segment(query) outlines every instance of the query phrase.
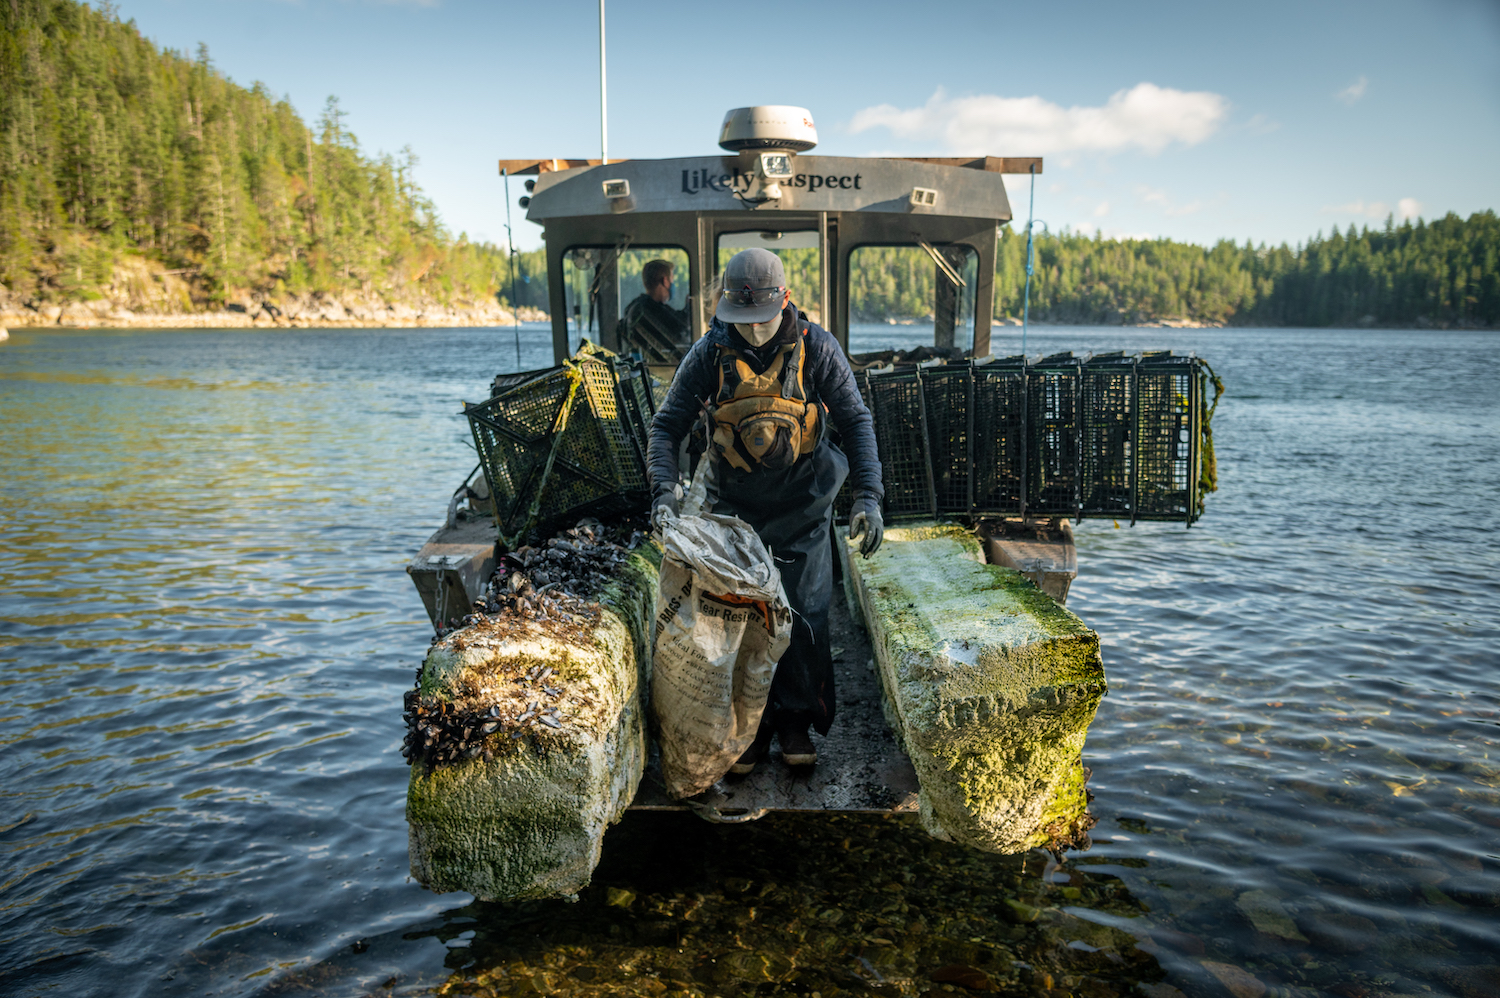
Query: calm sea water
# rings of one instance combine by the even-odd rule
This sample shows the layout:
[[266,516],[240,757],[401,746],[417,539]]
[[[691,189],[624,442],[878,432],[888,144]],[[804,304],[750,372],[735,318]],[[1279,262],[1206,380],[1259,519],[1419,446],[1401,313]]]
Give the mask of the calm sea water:
[[[596,884],[578,904],[487,905],[427,892],[407,879],[400,702],[430,631],[402,565],[436,525],[449,493],[474,462],[458,402],[483,398],[491,374],[518,366],[511,330],[14,332],[0,359],[0,993],[26,994],[815,993],[914,994],[940,962],[981,970],[1013,993],[1055,995],[1483,995],[1500,993],[1500,563],[1495,539],[1500,488],[1500,398],[1480,364],[1497,342],[1483,333],[1045,328],[1031,331],[1030,350],[1196,349],[1229,384],[1215,424],[1222,487],[1195,528],[1086,521],[1077,533],[1080,574],[1069,603],[1102,636],[1111,689],[1088,739],[1096,848],[1059,868],[1046,857],[994,858],[931,842],[905,821],[775,816],[745,828],[709,826],[688,815],[633,815],[611,833]],[[522,331],[522,368],[551,361],[545,332]],[[855,349],[897,345],[915,330],[869,328]]]

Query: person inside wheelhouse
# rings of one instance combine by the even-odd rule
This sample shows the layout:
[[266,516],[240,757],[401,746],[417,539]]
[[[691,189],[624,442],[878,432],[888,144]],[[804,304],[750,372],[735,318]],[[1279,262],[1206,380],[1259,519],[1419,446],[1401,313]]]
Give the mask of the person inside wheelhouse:
[[643,292],[628,304],[622,317],[619,336],[621,353],[638,351],[648,365],[678,365],[687,352],[691,341],[691,323],[686,309],[675,309],[670,306],[673,290],[674,266],[669,260],[653,259],[645,264],[642,271]]

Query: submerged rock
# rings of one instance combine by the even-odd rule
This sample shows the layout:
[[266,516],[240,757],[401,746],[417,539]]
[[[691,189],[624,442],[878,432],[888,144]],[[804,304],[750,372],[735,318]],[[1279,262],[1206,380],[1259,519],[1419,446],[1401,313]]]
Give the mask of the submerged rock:
[[1266,993],[1267,987],[1263,982],[1240,967],[1230,964],[1204,960],[1202,966],[1221,982],[1228,991],[1237,998],[1259,998]]
[[647,755],[642,694],[649,684],[651,621],[661,554],[648,542],[620,558],[595,601],[518,596],[497,617],[476,611],[467,624],[434,642],[420,671],[417,690],[409,696],[411,773],[407,803],[411,875],[433,891],[466,891],[485,901],[572,895],[587,884],[598,861],[604,830],[621,816],[636,793]]
[[1262,890],[1252,890],[1241,894],[1236,901],[1236,907],[1258,932],[1285,940],[1304,943],[1309,941],[1298,929],[1292,918],[1276,897]]
[[847,575],[871,633],[889,720],[904,744],[919,778],[921,821],[930,834],[992,852],[1014,853],[1038,846],[1086,845],[1090,818],[1081,753],[1088,726],[1107,688],[1097,634],[1016,570],[984,564],[978,539],[957,525],[926,524],[890,528],[880,552],[868,560],[849,555]]

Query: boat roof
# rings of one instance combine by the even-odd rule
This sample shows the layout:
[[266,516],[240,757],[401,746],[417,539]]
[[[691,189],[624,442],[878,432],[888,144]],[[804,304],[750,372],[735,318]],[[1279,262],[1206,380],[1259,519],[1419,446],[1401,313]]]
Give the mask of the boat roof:
[[[664,159],[598,160],[500,160],[501,174],[537,176],[527,209],[527,219],[544,224],[548,219],[633,213],[750,211],[773,214],[788,212],[857,212],[958,217],[1006,222],[1012,217],[1002,174],[1041,174],[1041,158],[965,157],[880,158],[801,155],[792,156],[793,177],[781,183],[782,197],[761,203],[749,197],[756,183],[754,159],[744,153]],[[606,197],[606,182],[627,181],[629,197]],[[935,192],[930,204],[917,204],[912,192],[918,189]]]

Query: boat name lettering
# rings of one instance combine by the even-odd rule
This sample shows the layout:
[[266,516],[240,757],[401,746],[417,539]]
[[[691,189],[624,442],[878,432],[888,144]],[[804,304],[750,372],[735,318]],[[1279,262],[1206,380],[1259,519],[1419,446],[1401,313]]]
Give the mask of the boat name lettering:
[[[715,174],[706,169],[682,170],[681,193],[695,195],[705,189],[720,193],[749,192],[756,177],[735,168],[732,172]],[[814,191],[822,189],[862,190],[862,174],[846,175],[830,174],[826,175],[797,173],[790,181],[784,181],[784,185]]]

